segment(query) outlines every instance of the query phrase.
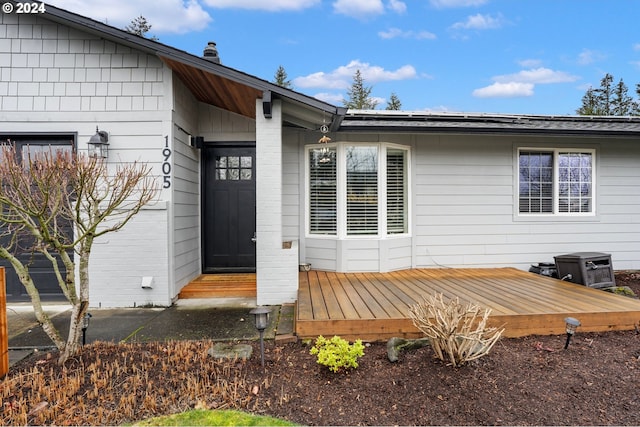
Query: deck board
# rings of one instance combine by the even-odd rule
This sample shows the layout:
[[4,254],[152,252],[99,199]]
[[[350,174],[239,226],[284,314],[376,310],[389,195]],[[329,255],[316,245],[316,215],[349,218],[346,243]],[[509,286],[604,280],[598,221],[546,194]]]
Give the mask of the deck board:
[[[640,320],[640,300],[616,295],[596,289],[522,271],[513,268],[477,269],[416,269],[396,271],[388,273],[357,273],[349,274],[315,271],[301,273],[296,320],[296,333],[302,338],[311,338],[320,335],[340,335],[349,339],[384,340],[394,336],[413,338],[422,336],[408,316],[409,307],[438,291],[448,299],[459,297],[462,302],[472,302],[491,309],[490,325],[506,327],[504,336],[511,337],[540,334],[564,334],[564,317],[577,317],[582,323],[580,331],[632,330]],[[319,317],[314,317],[314,311],[307,306],[325,307]],[[322,297],[322,302],[313,300]],[[306,277],[316,277],[312,281]]]
[[256,280],[256,273],[234,273],[232,274],[203,274],[197,277],[182,288],[178,296],[179,299],[203,298],[242,297],[250,297],[255,298],[257,293]]

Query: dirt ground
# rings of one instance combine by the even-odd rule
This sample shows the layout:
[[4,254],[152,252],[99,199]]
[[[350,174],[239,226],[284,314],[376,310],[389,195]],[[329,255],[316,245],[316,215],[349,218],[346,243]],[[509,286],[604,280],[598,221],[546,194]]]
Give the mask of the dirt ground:
[[[429,347],[403,353],[394,364],[387,359],[386,343],[368,345],[358,368],[334,374],[316,363],[307,346],[301,342],[281,345],[270,341],[265,344],[265,369],[260,366],[259,344],[254,342],[254,357],[247,361],[216,362],[205,354],[210,343],[197,342],[144,344],[120,346],[104,343],[85,347],[82,354],[60,367],[51,355],[41,354],[15,367],[0,386],[2,405],[1,424],[113,425],[192,408],[240,408],[251,412],[281,417],[305,425],[640,425],[640,334],[636,331],[597,333],[582,333],[578,330],[568,349],[564,350],[565,336],[537,336],[515,339],[501,339],[488,356],[455,369],[435,359]],[[618,286],[628,286],[640,296],[640,272],[621,272],[616,275]]]

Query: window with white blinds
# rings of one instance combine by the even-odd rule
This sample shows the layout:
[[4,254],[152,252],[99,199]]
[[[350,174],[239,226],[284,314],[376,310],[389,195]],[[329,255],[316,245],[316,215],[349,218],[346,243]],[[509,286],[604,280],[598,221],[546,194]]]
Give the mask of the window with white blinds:
[[331,235],[336,235],[337,231],[337,182],[336,147],[323,147],[310,150],[309,155],[309,229],[310,234]]
[[530,150],[522,150],[518,152],[519,182],[519,212],[526,214],[590,214],[594,212],[594,152],[590,150],[571,151],[567,150],[548,150],[544,151]]
[[408,233],[409,206],[408,201],[409,178],[408,174],[409,150],[390,144],[353,144],[340,143],[320,147],[316,145],[307,148],[308,173],[308,234],[343,237],[395,235]]
[[378,148],[367,146],[346,146],[345,150],[346,164],[346,189],[347,235],[373,235],[378,234]]
[[406,161],[407,151],[400,149],[388,149],[386,156],[386,175],[387,185],[386,189],[387,203],[387,234],[401,234],[407,232],[408,215],[407,202],[407,165]]

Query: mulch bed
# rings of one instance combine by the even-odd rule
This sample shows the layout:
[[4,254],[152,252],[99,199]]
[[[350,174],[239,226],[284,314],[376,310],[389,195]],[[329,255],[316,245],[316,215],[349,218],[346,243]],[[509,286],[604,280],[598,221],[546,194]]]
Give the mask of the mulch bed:
[[[536,336],[514,339],[501,339],[487,356],[459,368],[453,368],[434,358],[429,347],[402,353],[397,363],[388,361],[385,342],[368,345],[357,369],[335,373],[317,364],[305,343],[278,344],[266,342],[265,369],[260,366],[259,344],[254,342],[254,356],[248,361],[216,362],[205,354],[211,343],[197,342],[158,343],[133,345],[97,344],[85,347],[82,353],[62,367],[57,365],[52,355],[41,354],[15,366],[0,387],[2,406],[0,421],[3,425],[25,424],[90,425],[127,423],[153,416],[196,408],[238,408],[256,413],[277,416],[305,425],[640,425],[640,334],[636,331],[597,333],[582,333],[578,330],[568,349],[564,350],[565,336]],[[640,273],[618,272],[617,285],[628,286],[640,295]]]

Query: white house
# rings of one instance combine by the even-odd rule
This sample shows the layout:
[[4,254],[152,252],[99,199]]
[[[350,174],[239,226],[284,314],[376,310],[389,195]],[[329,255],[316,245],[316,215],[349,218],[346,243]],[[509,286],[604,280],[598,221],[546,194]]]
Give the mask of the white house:
[[[485,267],[512,266],[526,270],[533,262],[552,261],[554,255],[586,250],[611,253],[615,269],[640,269],[640,118],[523,116],[479,114],[430,114],[422,112],[348,111],[220,64],[213,45],[206,48],[207,57],[199,57],[48,5],[44,14],[0,14],[0,140],[11,139],[20,144],[63,144],[82,152],[98,128],[109,133],[108,163],[143,161],[150,163],[163,188],[158,202],[146,208],[124,229],[97,242],[91,261],[91,305],[96,306],[170,305],[188,282],[204,273],[257,271],[257,303],[272,304],[296,301],[299,264],[311,264],[313,268],[340,272],[387,271],[420,267]],[[8,290],[10,297],[20,299],[20,287],[14,283]]]

